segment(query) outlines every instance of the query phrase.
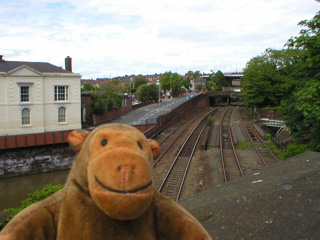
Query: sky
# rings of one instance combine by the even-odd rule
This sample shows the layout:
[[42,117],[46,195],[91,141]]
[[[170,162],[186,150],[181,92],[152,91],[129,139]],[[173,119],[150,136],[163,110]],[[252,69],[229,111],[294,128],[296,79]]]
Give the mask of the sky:
[[287,40],[293,36],[298,36],[302,27],[297,24],[302,20],[311,20],[320,9],[320,4],[314,0],[161,0],[90,0],[83,1],[74,0],[0,0],[0,53],[6,61],[17,61],[48,62],[57,66],[66,67],[64,62],[67,55],[72,58],[73,72],[81,74],[83,79],[110,78],[134,74],[157,74],[169,71],[183,74],[191,70],[207,73],[211,71],[234,72],[241,72],[248,61],[262,53],[268,48],[282,49]]

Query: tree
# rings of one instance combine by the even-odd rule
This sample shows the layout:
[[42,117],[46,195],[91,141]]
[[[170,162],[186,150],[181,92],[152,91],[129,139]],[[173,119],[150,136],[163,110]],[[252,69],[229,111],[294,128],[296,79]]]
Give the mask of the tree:
[[99,92],[95,92],[91,94],[91,105],[92,113],[96,115],[101,115],[106,113],[109,111],[116,109],[120,109],[122,105],[123,95],[121,94],[116,93],[116,92],[107,91],[103,93]]
[[82,84],[81,91],[92,91],[96,90],[95,86],[93,84],[89,83],[85,83],[83,86]]
[[141,75],[137,76],[134,79],[132,84],[133,86],[132,85],[133,92],[137,91],[137,90],[139,87],[140,86],[144,84],[147,84],[147,80]]
[[186,89],[191,90],[189,89],[193,86],[192,85],[189,78],[184,78],[182,81],[182,83],[185,88]]
[[216,84],[218,86],[218,90],[221,90],[223,86],[224,87],[228,87],[229,85],[229,84],[224,75],[219,69],[216,74],[213,76],[213,80]]
[[196,89],[200,91],[201,90],[202,90],[204,86],[202,85],[204,84],[197,84],[196,87]]
[[320,13],[318,12],[313,19],[302,21],[298,24],[307,28],[301,30],[299,36],[290,38],[285,46],[288,48],[279,50],[267,49],[263,54],[251,59],[247,64],[244,73],[242,84],[243,90],[242,97],[248,107],[277,107],[281,109],[286,124],[290,129],[295,140],[301,143],[306,143],[313,150],[320,151],[320,46]]
[[140,86],[139,87],[136,92],[136,97],[142,102],[150,100],[152,100],[156,102],[158,102],[159,96],[159,87],[155,84],[144,84]]
[[218,87],[216,83],[212,81],[208,80],[207,79],[206,85],[206,89],[207,87],[208,91],[214,91],[218,89]]
[[163,74],[160,80],[161,82],[161,89],[164,90],[168,90],[168,91],[172,90],[173,94],[176,94],[181,92],[182,90],[183,85],[184,87],[183,77],[178,74],[178,73],[167,72]]
[[200,77],[201,76],[200,71],[195,71],[192,75],[193,79],[194,77],[195,79]]
[[297,73],[294,77],[295,79],[294,83],[292,87],[292,92],[291,96],[284,100],[282,106],[285,119],[287,124],[293,132],[293,136],[300,142],[307,142],[310,148],[317,151],[320,151],[320,46],[320,12],[318,12],[313,19],[302,21],[298,24],[307,28],[300,31],[300,36],[294,37],[288,40],[287,45],[289,48],[301,51],[300,58],[301,60],[294,65]]
[[251,108],[260,107],[273,107],[278,106],[281,98],[280,94],[278,94],[279,89],[278,87],[279,75],[277,71],[277,67],[274,61],[270,60],[269,56],[267,52],[259,56],[252,58],[247,64],[244,70],[244,76],[242,82],[243,92],[241,96],[244,101],[246,102],[246,106]]
[[121,87],[119,82],[118,79],[112,79],[109,83],[103,84],[101,86],[102,90],[104,90],[108,92],[114,92],[121,93]]

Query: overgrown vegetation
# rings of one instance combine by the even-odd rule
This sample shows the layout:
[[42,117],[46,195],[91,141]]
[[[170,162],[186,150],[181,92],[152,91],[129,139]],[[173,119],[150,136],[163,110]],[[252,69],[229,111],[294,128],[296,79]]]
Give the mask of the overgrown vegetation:
[[21,206],[16,208],[10,208],[4,210],[11,213],[10,215],[6,220],[6,221],[0,223],[0,230],[17,214],[24,209],[32,204],[42,200],[46,198],[59,190],[63,188],[63,184],[54,185],[48,184],[50,185],[46,185],[42,190],[37,190],[33,193],[28,194],[28,198],[22,201],[21,202]]
[[99,92],[93,92],[91,95],[91,105],[92,113],[96,115],[101,115],[106,113],[109,111],[116,109],[120,109],[122,105],[123,98],[124,98],[122,94],[115,93],[115,92],[108,91],[103,93]]
[[207,119],[207,126],[209,126],[209,127],[214,124],[214,120],[212,116],[209,116]]
[[243,149],[249,149],[250,148],[250,144],[246,141],[241,140],[239,141],[238,141],[236,146],[238,147],[236,148]]
[[[248,108],[256,108],[275,107],[281,110],[286,124],[290,129],[293,137],[297,143],[296,147],[300,146],[299,153],[307,148],[316,151],[320,151],[320,11],[312,19],[302,21],[298,24],[306,28],[300,31],[299,36],[290,38],[282,50],[268,49],[262,54],[251,59],[247,64],[244,73],[242,84],[243,90],[242,97]],[[286,156],[292,155],[287,152]]]
[[229,84],[223,73],[219,70],[214,74],[210,75],[207,79],[206,88],[210,91],[214,90],[215,91],[221,91],[223,87],[228,87],[229,85]]
[[136,92],[136,96],[139,100],[143,102],[145,101],[152,100],[156,102],[158,102],[159,96],[159,87],[155,84],[144,84],[140,86],[139,87]]
[[304,144],[293,143],[293,144],[288,145],[287,148],[282,151],[282,152],[284,159],[286,159],[302,153],[308,151],[308,146]]

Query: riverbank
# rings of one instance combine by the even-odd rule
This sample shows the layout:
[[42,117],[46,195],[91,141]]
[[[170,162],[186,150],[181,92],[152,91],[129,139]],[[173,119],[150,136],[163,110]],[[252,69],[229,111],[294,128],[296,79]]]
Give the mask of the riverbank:
[[63,170],[61,171],[56,171],[45,173],[41,173],[32,175],[28,175],[3,179],[0,180],[0,212],[7,208],[14,208],[20,206],[20,202],[28,197],[28,194],[41,189],[46,185],[51,184],[55,185],[58,184],[65,184],[66,180],[70,170]]

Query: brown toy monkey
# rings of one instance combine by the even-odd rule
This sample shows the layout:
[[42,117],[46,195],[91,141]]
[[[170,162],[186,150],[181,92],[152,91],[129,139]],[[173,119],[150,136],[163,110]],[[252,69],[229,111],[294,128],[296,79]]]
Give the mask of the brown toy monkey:
[[13,240],[30,239],[34,240],[45,239],[78,240],[92,240],[123,239],[130,240],[137,239],[141,240],[145,239],[149,240],[154,239],[173,240],[186,239],[199,240],[212,239],[197,220],[175,202],[163,196],[155,190],[152,183],[151,164],[153,157],[159,154],[160,148],[159,144],[153,140],[147,140],[143,134],[133,127],[122,124],[107,124],[98,127],[90,133],[84,130],[74,131],[69,135],[69,142],[71,147],[79,153],[73,165],[64,188],[42,201],[34,204],[24,210],[14,217],[0,233],[0,240]]

